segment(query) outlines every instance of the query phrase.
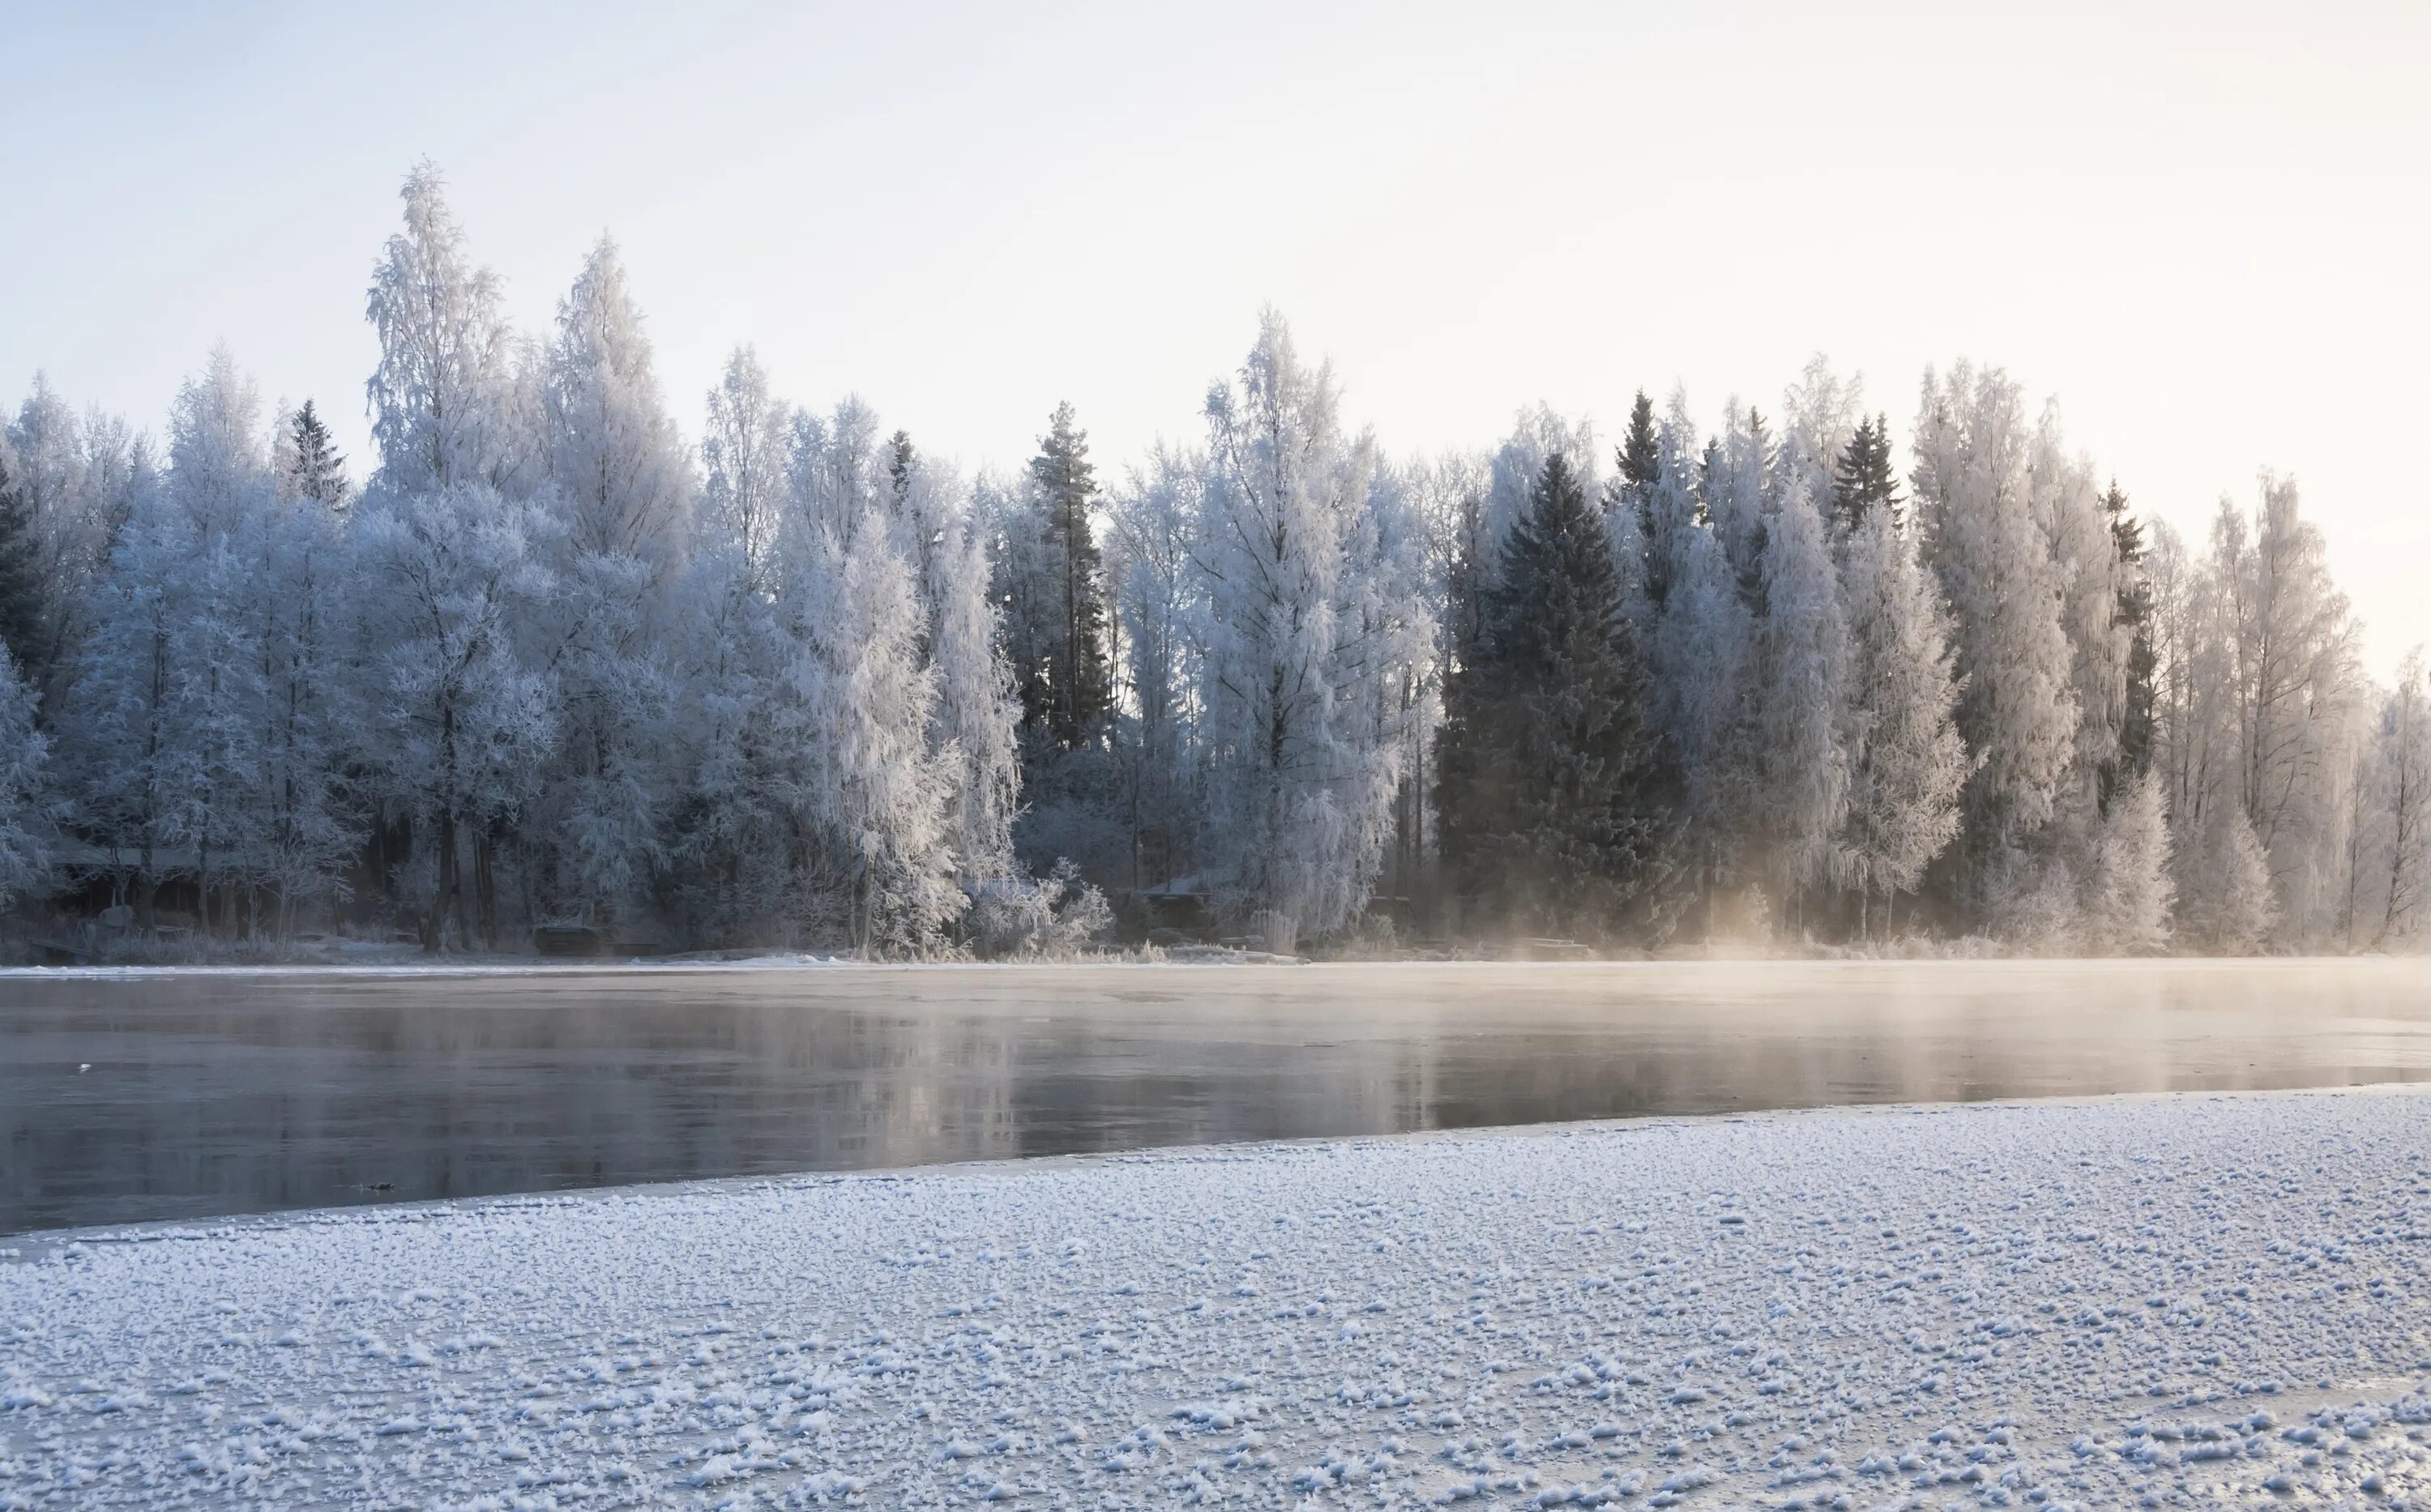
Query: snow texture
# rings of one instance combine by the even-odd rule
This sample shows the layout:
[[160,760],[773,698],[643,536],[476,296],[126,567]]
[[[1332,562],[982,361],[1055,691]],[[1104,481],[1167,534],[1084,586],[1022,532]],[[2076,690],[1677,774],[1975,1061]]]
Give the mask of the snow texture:
[[2429,1095],[2378,1090],[1800,1114],[1288,1145],[344,1212],[22,1239],[0,1257],[0,1507],[289,1504],[586,1506],[1412,1506],[2048,1507],[2423,1504],[2430,1495]]

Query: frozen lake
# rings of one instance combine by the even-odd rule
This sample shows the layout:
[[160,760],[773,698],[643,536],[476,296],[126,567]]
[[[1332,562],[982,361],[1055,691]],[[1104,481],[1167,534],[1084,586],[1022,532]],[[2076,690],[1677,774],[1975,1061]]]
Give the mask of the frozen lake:
[[860,1168],[1156,1146],[1834,1104],[2431,1081],[2431,963],[2347,961],[1196,967],[832,968],[471,975],[0,975],[0,1232],[787,1170]]

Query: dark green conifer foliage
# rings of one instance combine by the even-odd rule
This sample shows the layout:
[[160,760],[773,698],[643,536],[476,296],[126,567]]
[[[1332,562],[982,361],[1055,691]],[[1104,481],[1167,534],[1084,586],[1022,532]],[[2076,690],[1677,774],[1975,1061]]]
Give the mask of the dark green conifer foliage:
[[1482,586],[1473,563],[1454,575],[1453,593],[1482,596],[1474,633],[1447,678],[1438,792],[1444,857],[1474,923],[1599,938],[1617,932],[1638,882],[1652,832],[1646,818],[1650,748],[1642,721],[1644,667],[1621,611],[1620,584],[1601,516],[1564,457],[1549,458],[1523,515],[1507,536],[1490,583]]
[[2108,518],[2121,579],[2114,622],[2128,629],[2130,636],[2125,698],[2116,759],[2101,775],[2101,797],[2104,805],[2121,782],[2148,772],[2154,755],[2156,657],[2151,635],[2153,598],[2141,566],[2144,552],[2142,526],[2129,511],[2129,500],[2114,479],[2101,501]]
[[1625,436],[1616,454],[1618,477],[1607,485],[1607,500],[1613,507],[1633,509],[1637,523],[1641,569],[1651,600],[1659,606],[1664,592],[1653,512],[1653,487],[1660,475],[1660,460],[1651,401],[1642,388],[1635,394]]
[[31,680],[40,669],[39,645],[43,624],[43,596],[30,518],[22,495],[8,470],[7,454],[0,452],[0,645],[4,645],[20,675]]
[[1078,428],[1072,405],[1060,403],[1030,467],[1046,583],[1042,584],[1049,610],[1043,638],[1030,665],[1015,667],[1026,727],[1047,735],[1057,748],[1071,750],[1092,739],[1113,702],[1100,554],[1094,538],[1090,511],[1098,491],[1084,431]]
[[914,445],[906,429],[898,429],[889,441],[889,472],[895,507],[900,510],[909,498],[916,458]]
[[1627,432],[1617,455],[1621,481],[1624,487],[1640,490],[1650,487],[1658,478],[1659,461],[1651,400],[1642,389],[1635,396]]
[[1897,521],[1900,494],[1892,459],[1890,435],[1886,414],[1862,420],[1835,466],[1833,520],[1844,535],[1854,531],[1862,523],[1868,511],[1878,506],[1890,509]]
[[293,450],[291,490],[295,497],[310,497],[333,509],[344,505],[348,486],[343,455],[339,452],[326,425],[318,419],[313,403],[309,398],[293,416],[291,428]]

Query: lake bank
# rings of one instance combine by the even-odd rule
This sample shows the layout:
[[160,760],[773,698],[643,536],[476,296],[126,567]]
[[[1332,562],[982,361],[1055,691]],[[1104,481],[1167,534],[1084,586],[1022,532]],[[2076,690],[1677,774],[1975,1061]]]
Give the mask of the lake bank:
[[0,1495],[65,1489],[93,1506],[380,1495],[427,1504],[541,1497],[761,1504],[1149,1504],[1203,1497],[1244,1506],[1660,1504],[1788,1507],[1905,1504],[2124,1505],[2149,1493],[2192,1505],[2422,1494],[2431,1300],[2431,1093],[2383,1089],[1769,1115],[1223,1149],[287,1216],[212,1228],[160,1227],[37,1242],[0,1275]]

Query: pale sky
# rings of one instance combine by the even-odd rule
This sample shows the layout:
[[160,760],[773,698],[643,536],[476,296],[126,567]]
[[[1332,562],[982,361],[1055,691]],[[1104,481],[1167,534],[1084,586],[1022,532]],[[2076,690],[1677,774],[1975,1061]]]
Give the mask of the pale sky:
[[2375,672],[2431,633],[2431,4],[1485,6],[846,5],[501,5],[146,7],[4,2],[0,39],[13,63],[0,93],[0,400],[12,410],[38,366],[67,395],[159,428],[178,380],[225,339],[269,396],[315,397],[365,469],[363,290],[412,160],[437,160],[477,255],[501,272],[517,323],[539,328],[603,228],[622,244],[671,406],[690,435],[726,353],[751,341],[787,397],[820,407],[857,391],[930,450],[972,464],[1017,465],[1059,398],[1074,401],[1110,474],[1160,434],[1195,440],[1206,384],[1237,365],[1269,300],[1344,380],[1347,413],[1401,454],[1489,445],[1538,399],[1617,430],[1634,390],[1683,383],[1709,423],[1734,392],[1767,410],[1812,352],[1856,372],[1904,434],[1923,366],[1970,355],[2062,400],[2071,436],[2148,511],[2199,535],[2223,490],[2250,503],[2261,466],[2293,473],[2363,615]]

